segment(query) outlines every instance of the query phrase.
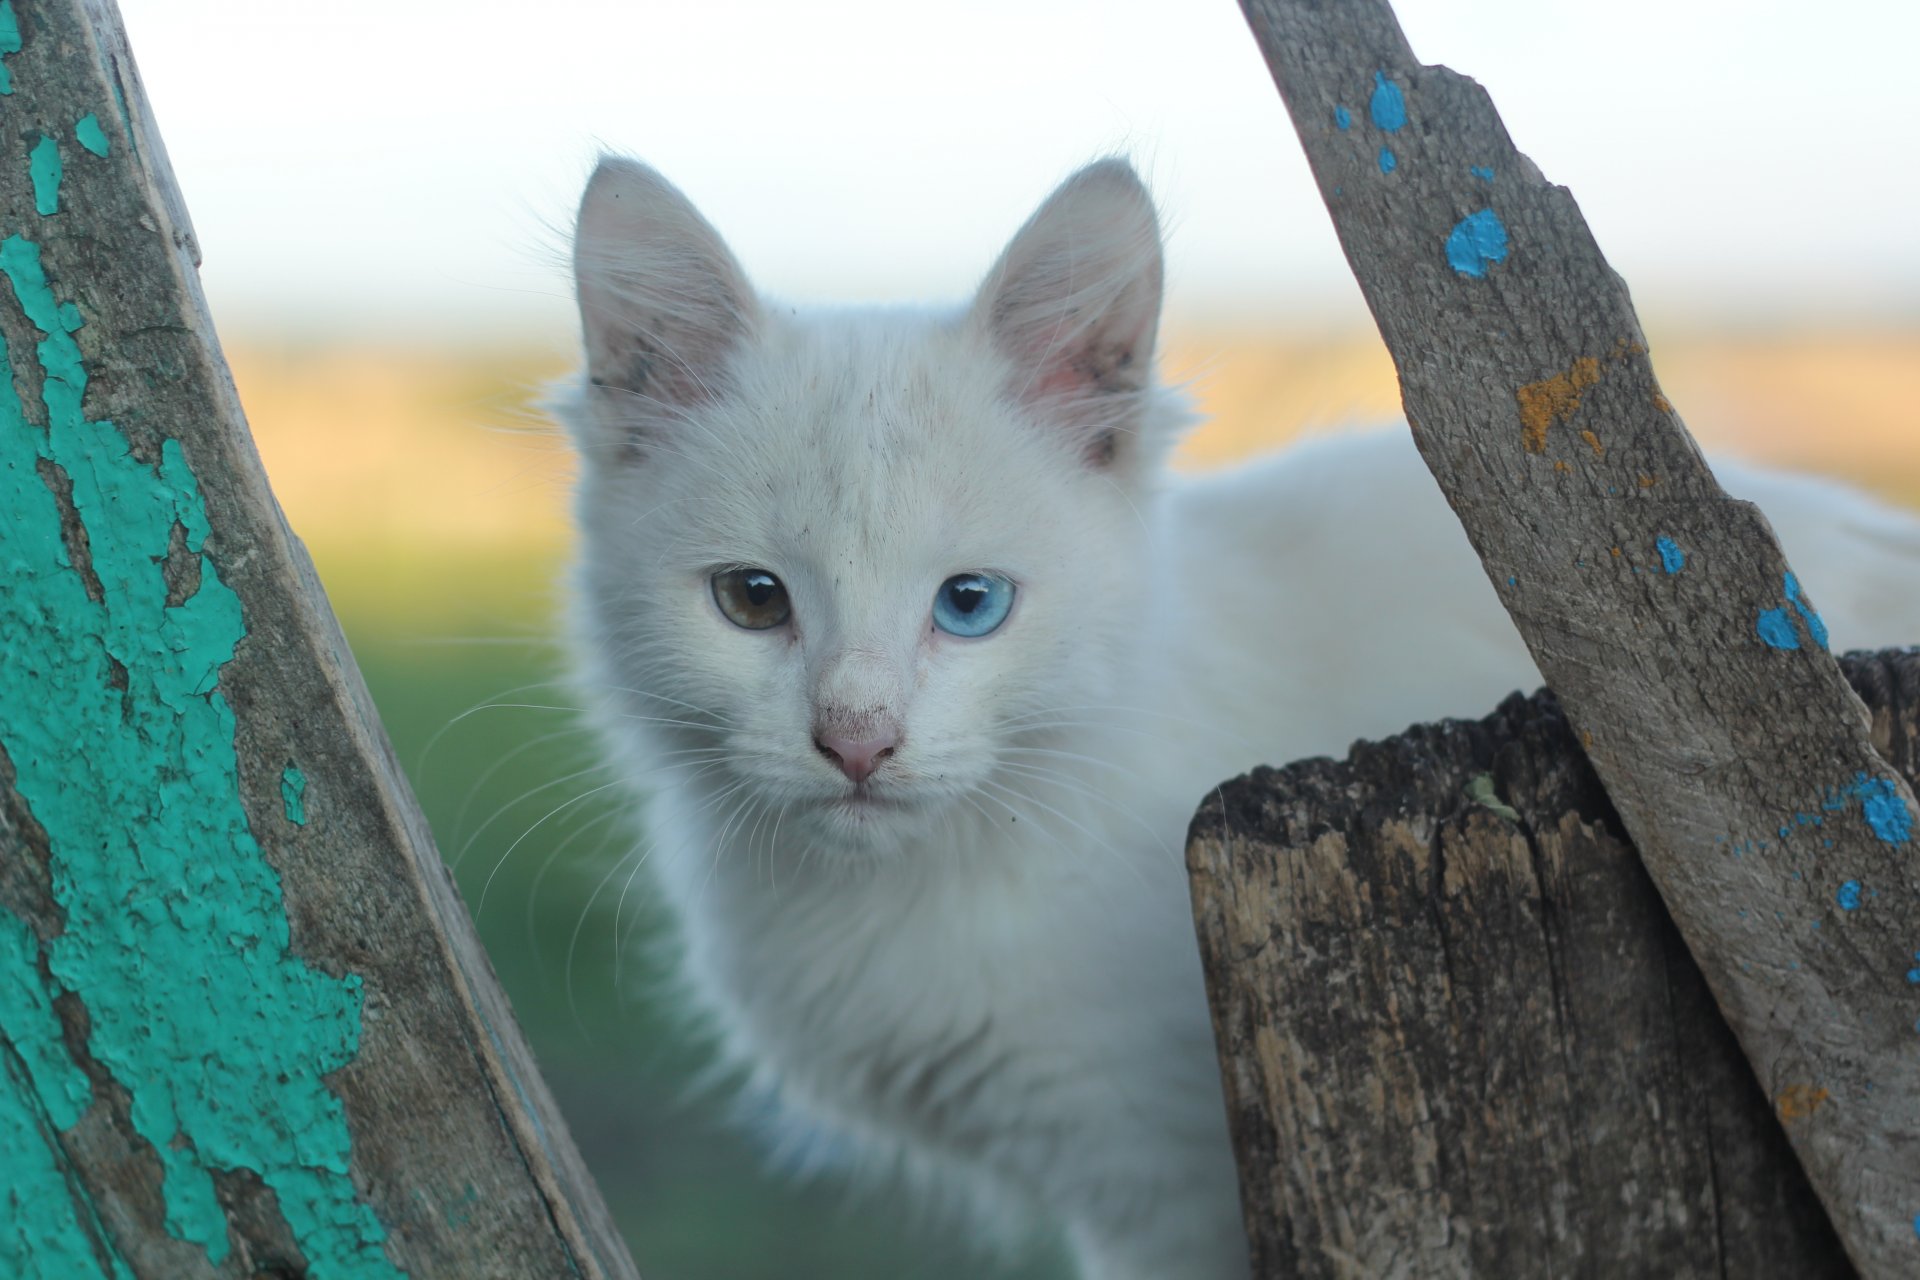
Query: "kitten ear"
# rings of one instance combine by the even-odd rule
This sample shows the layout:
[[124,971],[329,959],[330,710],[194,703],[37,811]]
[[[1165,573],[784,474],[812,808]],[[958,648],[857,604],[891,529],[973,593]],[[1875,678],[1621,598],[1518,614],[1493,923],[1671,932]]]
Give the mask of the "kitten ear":
[[582,196],[573,248],[573,263],[584,336],[593,409],[632,426],[713,397],[723,385],[727,358],[752,327],[757,313],[753,291],[721,237],[682,194],[654,170],[631,159],[603,155]]
[[1066,180],[1016,234],[982,286],[973,307],[972,322],[984,329],[1015,369],[1010,391],[1040,412],[1086,433],[1088,457],[1099,464],[1111,460],[1122,436],[1136,429],[1142,391],[1150,390],[1153,351],[1162,297],[1163,258],[1158,224],[1151,198],[1130,164],[1116,157],[1089,164]]

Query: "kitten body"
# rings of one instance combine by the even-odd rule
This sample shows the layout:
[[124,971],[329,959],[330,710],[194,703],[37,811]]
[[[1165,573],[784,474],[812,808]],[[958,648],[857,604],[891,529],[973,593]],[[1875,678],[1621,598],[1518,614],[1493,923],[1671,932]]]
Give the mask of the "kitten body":
[[[1539,677],[1405,432],[1317,441],[1238,472],[1174,481],[1160,463],[1188,412],[1151,374],[1161,258],[1152,207],[1129,168],[1109,160],[1074,175],[1020,231],[970,307],[954,312],[795,314],[759,301],[713,230],[655,173],[607,159],[588,186],[575,253],[591,379],[563,410],[583,450],[574,626],[581,684],[616,766],[645,800],[647,864],[679,919],[685,973],[732,1055],[810,1122],[827,1126],[872,1160],[1016,1212],[1036,1209],[1066,1227],[1088,1278],[1240,1280],[1247,1269],[1235,1179],[1181,853],[1189,818],[1214,784],[1252,766],[1326,753],[1445,714],[1478,714]],[[1840,646],[1920,640],[1920,609],[1888,583],[1912,583],[1920,552],[1915,524],[1831,484],[1722,470],[1730,487],[1766,506]],[[966,572],[1002,575],[1017,591],[1005,623],[977,639],[944,633],[928,613],[944,581]],[[715,573],[752,566],[778,577],[792,615],[759,631],[729,622],[710,585]],[[862,778],[822,744],[888,742]]]

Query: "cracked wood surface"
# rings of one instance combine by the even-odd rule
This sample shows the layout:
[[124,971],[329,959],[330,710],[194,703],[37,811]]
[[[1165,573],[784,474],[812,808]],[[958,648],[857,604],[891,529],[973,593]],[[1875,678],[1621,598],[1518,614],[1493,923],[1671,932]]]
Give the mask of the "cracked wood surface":
[[[1625,286],[1604,261],[1572,198],[1515,149],[1484,90],[1464,76],[1416,61],[1386,0],[1244,0],[1242,7],[1285,102],[1349,262],[1395,362],[1413,436],[1548,682],[1561,700],[1714,996],[1770,1094],[1796,1083],[1834,1098],[1790,1131],[1796,1151],[1856,1266],[1873,1277],[1920,1275],[1920,985],[1907,980],[1920,944],[1920,878],[1912,874],[1913,791],[1874,751],[1860,707],[1826,648],[1814,582],[1802,590],[1758,511],[1722,492],[1658,383]],[[1807,926],[1861,886],[1841,943]],[[1725,849],[1768,847],[1771,856],[1731,859]]]
[[[1763,1094],[1551,694],[1511,699],[1486,720],[1419,727],[1386,742],[1359,744],[1345,761],[1311,760],[1235,780],[1197,814],[1188,844],[1195,903],[1258,1277],[1644,1276],[1802,1280],[1854,1274],[1785,1137],[1857,1099],[1786,1075]],[[1910,782],[1920,773],[1920,654],[1849,655],[1845,670],[1873,713],[1873,740]],[[1855,913],[1835,904],[1796,925],[1845,947]]]
[[0,645],[0,1256],[0,1273],[25,1276],[254,1277],[631,1277],[636,1274],[539,1074],[406,784],[308,559],[270,493],[198,288],[198,253],[117,17],[108,0],[14,0],[0,6],[0,488]]

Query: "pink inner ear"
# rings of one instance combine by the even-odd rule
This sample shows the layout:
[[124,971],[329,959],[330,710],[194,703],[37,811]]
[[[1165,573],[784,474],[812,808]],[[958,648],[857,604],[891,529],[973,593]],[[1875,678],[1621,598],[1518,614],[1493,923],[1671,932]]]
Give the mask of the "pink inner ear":
[[1086,393],[1091,389],[1092,379],[1068,353],[1057,353],[1028,385],[1025,398],[1032,400],[1053,400]]

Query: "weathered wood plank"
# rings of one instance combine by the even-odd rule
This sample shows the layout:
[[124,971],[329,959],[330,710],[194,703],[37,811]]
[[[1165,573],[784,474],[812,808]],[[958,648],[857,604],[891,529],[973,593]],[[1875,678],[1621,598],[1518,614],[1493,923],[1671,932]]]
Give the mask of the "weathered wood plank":
[[1857,1266],[1872,1276],[1920,1273],[1920,986],[1906,980],[1920,942],[1920,878],[1911,873],[1913,793],[1872,750],[1858,705],[1828,652],[1814,601],[1793,577],[1759,512],[1721,491],[1658,385],[1625,287],[1603,260],[1572,199],[1515,150],[1485,93],[1466,77],[1416,62],[1385,0],[1244,0],[1243,7],[1287,105],[1351,265],[1395,361],[1413,434],[1549,683],[1557,691],[1720,1005],[1770,1093],[1799,1084],[1832,1100],[1791,1133],[1797,1151]]
[[538,1074],[406,786],[310,565],[269,492],[198,290],[195,249],[113,7],[104,0],[16,0],[0,13],[0,583],[0,1186],[0,1275],[60,1277],[623,1277],[635,1274]]
[[[1346,761],[1313,760],[1235,780],[1196,816],[1187,852],[1258,1277],[1646,1276],[1799,1280],[1853,1274],[1780,1129],[1806,1125],[1836,1099],[1802,1082],[1763,1096],[1554,699],[1513,697],[1487,720],[1416,728],[1385,743],[1357,745]],[[1846,670],[1873,710],[1875,743],[1910,782],[1920,775],[1920,653],[1849,656]],[[1821,928],[1841,928],[1837,906]]]

